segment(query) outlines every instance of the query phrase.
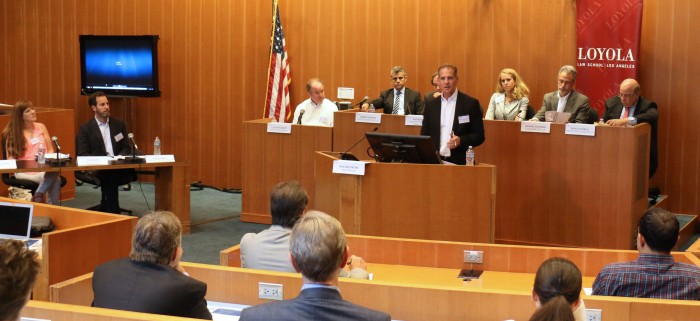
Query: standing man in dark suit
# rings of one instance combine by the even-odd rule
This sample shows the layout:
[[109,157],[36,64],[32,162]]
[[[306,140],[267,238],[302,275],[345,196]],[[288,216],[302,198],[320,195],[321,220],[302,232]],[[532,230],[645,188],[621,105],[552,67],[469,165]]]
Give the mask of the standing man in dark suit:
[[438,70],[439,83],[442,91],[442,97],[429,101],[425,112],[421,131],[421,135],[431,136],[442,158],[452,163],[462,165],[466,164],[465,154],[469,146],[477,147],[485,141],[482,112],[479,101],[457,90],[458,79],[457,67],[453,65],[441,65]]
[[[117,119],[110,117],[110,105],[105,93],[98,91],[89,96],[88,103],[94,112],[94,117],[80,127],[76,140],[77,156],[104,156],[129,155],[131,151],[127,138],[128,132],[125,123]],[[120,209],[118,197],[118,187],[134,180],[134,170],[127,169],[125,170],[106,170],[98,171],[96,176],[100,181],[102,196],[100,210],[104,212],[115,213],[120,213]]]
[[390,316],[386,313],[373,310],[343,300],[337,287],[339,274],[348,261],[349,251],[344,232],[339,222],[334,218],[324,213],[310,210],[295,225],[292,231],[290,241],[290,254],[293,265],[302,275],[303,285],[300,293],[295,299],[267,303],[245,309],[241,313],[240,321],[262,320],[266,321],[285,320],[341,320],[390,320]]
[[207,304],[204,298],[207,291],[207,285],[188,276],[180,264],[183,251],[181,244],[181,222],[172,212],[160,211],[150,213],[139,219],[133,235],[131,252],[128,258],[111,261],[96,267],[93,277],[94,300],[92,305],[97,307],[211,320],[212,316],[207,308]]
[[633,126],[639,123],[648,123],[651,127],[650,149],[649,178],[653,176],[658,166],[657,131],[658,112],[656,103],[640,96],[641,88],[638,82],[634,79],[626,79],[620,85],[619,95],[609,98],[605,103],[604,123],[613,126]]
[[531,120],[536,121],[544,121],[546,111],[566,112],[571,114],[568,122],[573,123],[588,123],[590,106],[588,97],[574,90],[576,80],[577,72],[573,66],[565,65],[560,68],[557,78],[558,80],[558,90],[544,95],[543,104],[541,108]]
[[[419,115],[423,114],[424,108],[420,93],[404,86],[407,81],[407,74],[403,67],[399,66],[394,66],[389,73],[393,84],[393,88],[381,92],[379,97],[370,102],[377,108],[383,108],[385,114],[414,115]],[[366,111],[370,103],[364,103],[361,110]]]

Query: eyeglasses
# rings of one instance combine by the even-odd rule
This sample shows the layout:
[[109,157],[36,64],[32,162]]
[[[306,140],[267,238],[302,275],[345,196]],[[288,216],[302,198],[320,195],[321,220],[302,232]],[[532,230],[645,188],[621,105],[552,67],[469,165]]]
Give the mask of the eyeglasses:
[[637,95],[635,94],[628,94],[620,93],[617,95],[621,98],[632,98]]
[[402,76],[399,76],[395,77],[390,78],[395,81],[401,81],[405,79],[406,78]]

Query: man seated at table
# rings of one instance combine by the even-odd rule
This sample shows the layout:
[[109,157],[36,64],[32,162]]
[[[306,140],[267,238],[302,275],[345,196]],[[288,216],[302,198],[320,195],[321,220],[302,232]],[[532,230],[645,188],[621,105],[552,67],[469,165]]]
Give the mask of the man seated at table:
[[390,316],[386,313],[369,309],[343,300],[337,287],[339,274],[348,261],[349,251],[344,232],[339,222],[334,218],[324,213],[316,211],[310,211],[301,217],[293,229],[290,237],[291,259],[294,266],[302,275],[303,286],[299,295],[295,299],[267,303],[245,309],[242,311],[240,320],[390,320]]
[[296,107],[293,118],[294,124],[305,125],[326,126],[333,127],[334,123],[334,112],[338,111],[338,107],[332,102],[325,98],[325,94],[323,82],[318,78],[311,78],[306,85],[306,90],[309,95],[309,99],[305,100]]
[[384,114],[415,115],[422,115],[424,111],[424,105],[420,93],[409,88],[405,87],[408,78],[407,73],[402,66],[394,66],[390,72],[390,77],[393,87],[380,93],[380,96],[369,103],[365,103],[361,106],[363,111],[367,111],[369,104],[373,104],[375,108],[383,108]]
[[[270,192],[270,210],[272,218],[272,225],[267,229],[258,233],[248,233],[243,236],[240,243],[241,267],[248,268],[289,272],[297,272],[289,257],[290,250],[289,239],[293,227],[305,211],[308,203],[307,191],[297,181],[289,181],[276,184]],[[356,256],[352,256],[346,272],[345,268],[341,272],[341,277],[361,278],[368,279],[368,274],[365,269],[366,264],[362,258]]]
[[558,84],[558,90],[544,95],[542,107],[531,120],[536,121],[544,121],[546,111],[566,112],[571,114],[568,122],[573,123],[587,123],[589,116],[589,101],[588,97],[574,90],[577,75],[577,71],[573,66],[565,65],[560,68],[557,78]]
[[630,262],[609,264],[604,267],[595,279],[593,286],[593,295],[620,296],[628,297],[674,299],[679,300],[700,300],[700,267],[688,264],[675,262],[670,253],[679,238],[679,223],[673,214],[662,208],[653,208],[644,213],[639,222],[637,238],[637,247],[640,254],[638,260]]
[[181,244],[181,223],[173,213],[164,211],[148,213],[138,221],[133,234],[131,252],[128,258],[111,261],[96,267],[93,277],[94,300],[92,305],[97,307],[211,320],[212,316],[207,308],[207,303],[204,298],[207,291],[207,285],[188,276],[180,264],[183,251]]
[[28,301],[40,267],[36,252],[27,249],[23,242],[16,240],[0,240],[0,321],[12,321],[19,320],[19,315],[21,310]]
[[[94,117],[80,127],[76,140],[76,156],[105,156],[128,155],[132,153],[128,140],[128,131],[125,123],[110,116],[110,108],[108,99],[105,93],[99,91],[89,95],[88,104],[94,112]],[[133,169],[121,169],[119,170],[105,170],[97,171],[96,177],[101,188],[102,195],[100,207],[100,211],[117,214],[121,212],[118,191],[119,186],[135,180],[135,173]]]

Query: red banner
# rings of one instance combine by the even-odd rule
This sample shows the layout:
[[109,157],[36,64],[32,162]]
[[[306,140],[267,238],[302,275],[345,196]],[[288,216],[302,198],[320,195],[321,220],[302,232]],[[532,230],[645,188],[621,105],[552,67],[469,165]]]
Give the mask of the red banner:
[[597,109],[599,116],[603,113],[605,100],[619,93],[619,85],[625,78],[636,78],[638,71],[638,65],[641,31],[642,9],[642,0],[577,0],[577,78],[576,85],[578,90],[589,97],[591,107]]

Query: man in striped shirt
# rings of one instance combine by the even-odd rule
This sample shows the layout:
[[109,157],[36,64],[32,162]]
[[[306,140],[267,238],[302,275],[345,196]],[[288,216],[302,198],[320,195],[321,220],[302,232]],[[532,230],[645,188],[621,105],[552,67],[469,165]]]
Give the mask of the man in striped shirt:
[[688,300],[700,300],[700,268],[693,265],[675,262],[670,253],[679,238],[679,224],[674,215],[663,209],[655,208],[647,211],[640,220],[638,228],[637,245],[640,254],[638,260],[630,262],[608,264],[601,270],[593,284],[593,295],[597,295]]

